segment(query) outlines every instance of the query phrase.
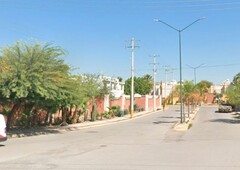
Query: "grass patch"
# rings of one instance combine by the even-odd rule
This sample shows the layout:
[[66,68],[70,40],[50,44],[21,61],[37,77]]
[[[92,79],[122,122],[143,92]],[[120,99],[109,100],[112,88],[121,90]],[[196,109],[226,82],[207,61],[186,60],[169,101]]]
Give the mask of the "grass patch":
[[193,126],[191,122],[188,126],[188,130],[189,129]]

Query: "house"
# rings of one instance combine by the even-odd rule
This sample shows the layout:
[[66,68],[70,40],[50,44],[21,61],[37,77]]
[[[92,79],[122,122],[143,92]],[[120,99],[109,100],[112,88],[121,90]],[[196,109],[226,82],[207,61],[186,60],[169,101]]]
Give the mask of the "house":
[[215,94],[213,93],[217,94],[221,94],[226,91],[227,88],[231,83],[229,79],[228,79],[224,81],[223,82],[221,85],[212,85],[210,88],[210,93]]
[[102,82],[103,82],[105,86],[109,88],[111,93],[114,97],[115,98],[120,98],[123,94],[124,96],[124,84],[125,84],[124,82],[120,82],[118,78],[113,78],[106,76],[101,76]]

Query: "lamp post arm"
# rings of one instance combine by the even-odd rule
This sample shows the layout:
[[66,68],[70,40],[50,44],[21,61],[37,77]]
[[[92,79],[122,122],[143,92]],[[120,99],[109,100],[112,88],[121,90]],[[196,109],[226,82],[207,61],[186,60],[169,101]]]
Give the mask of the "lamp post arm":
[[201,18],[199,19],[198,19],[193,22],[187,26],[180,30],[179,31],[181,32],[185,30],[197,22],[206,18]]
[[158,19],[154,19],[155,22],[160,22],[165,25],[173,29],[174,30],[179,32],[180,30],[172,26],[165,22]]

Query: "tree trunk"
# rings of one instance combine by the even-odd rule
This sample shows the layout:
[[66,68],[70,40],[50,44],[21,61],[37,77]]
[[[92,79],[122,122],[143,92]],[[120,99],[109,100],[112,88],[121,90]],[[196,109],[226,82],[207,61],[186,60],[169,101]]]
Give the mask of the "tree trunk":
[[188,119],[190,116],[190,107],[189,98],[187,99],[188,109]]
[[68,125],[66,119],[67,121],[67,109],[66,108],[62,106],[62,123],[59,125],[63,126],[67,126]]
[[38,125],[38,110],[35,106],[32,112],[33,113],[32,116],[31,125],[34,127]]
[[91,121],[95,121],[96,119],[96,106],[94,100],[94,96],[92,99],[92,108],[91,117]]
[[7,117],[7,129],[8,131],[11,127],[12,128],[14,121],[14,116],[17,111],[21,108],[21,103],[15,103],[13,107],[9,113]]
[[45,125],[49,125],[51,118],[51,114],[48,110],[47,113],[45,117],[44,123]]

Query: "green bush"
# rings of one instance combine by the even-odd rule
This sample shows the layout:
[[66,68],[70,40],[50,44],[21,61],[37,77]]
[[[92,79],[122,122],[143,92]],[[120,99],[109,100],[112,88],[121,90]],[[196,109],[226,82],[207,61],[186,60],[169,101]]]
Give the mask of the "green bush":
[[111,113],[109,112],[106,112],[102,113],[102,116],[107,119],[109,119],[111,117]]
[[126,115],[130,114],[130,113],[128,109],[125,109],[124,111],[124,115]]
[[123,117],[124,115],[124,111],[119,110],[116,112],[116,116],[119,117]]
[[137,104],[134,104],[134,111],[139,111],[139,108]]

